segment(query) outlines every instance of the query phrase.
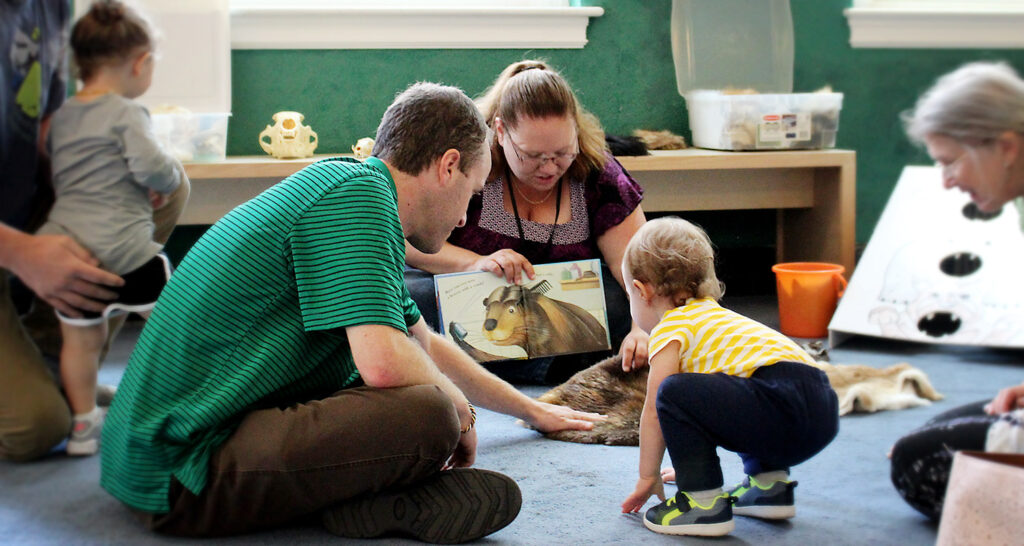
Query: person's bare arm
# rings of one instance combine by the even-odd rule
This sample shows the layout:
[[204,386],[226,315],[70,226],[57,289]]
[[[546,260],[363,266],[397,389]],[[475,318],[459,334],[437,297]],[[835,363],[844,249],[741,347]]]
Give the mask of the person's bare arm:
[[430,330],[422,319],[409,330],[439,369],[461,388],[473,402],[491,410],[521,418],[542,432],[549,432],[561,430],[590,430],[595,422],[606,418],[598,414],[577,411],[567,407],[543,403],[528,397],[506,382],[487,371],[453,343]]
[[[642,208],[638,206],[622,222],[608,230],[598,238],[597,243],[604,259],[619,285],[627,290],[623,283],[621,266],[626,247],[633,236],[646,221]],[[636,369],[647,364],[648,357],[647,350],[648,335],[633,322],[631,330],[622,342],[619,353],[622,357],[622,366],[625,371]]]
[[651,359],[646,399],[641,417],[640,430],[640,449],[639,476],[634,490],[622,504],[622,513],[638,512],[652,495],[656,495],[663,501],[665,497],[660,465],[663,459],[666,446],[656,409],[656,394],[663,381],[668,377],[679,371],[680,342],[672,341]]
[[469,250],[445,242],[440,251],[434,254],[428,254],[418,251],[406,240],[405,244],[407,265],[435,274],[469,271],[471,267],[481,256]]
[[460,415],[460,421],[464,427],[469,424],[470,418],[467,398],[457,386],[438,370],[427,354],[405,334],[389,326],[371,324],[348,327],[346,332],[355,364],[365,384],[377,388],[389,388],[416,385],[436,385],[452,399]]
[[389,326],[377,325],[361,325],[345,328],[355,364],[365,384],[377,388],[390,388],[417,385],[436,385],[452,400],[459,417],[461,433],[458,446],[448,466],[469,467],[475,460],[477,438],[473,426],[475,419],[466,397],[459,388],[440,372],[423,350],[405,334]]
[[509,283],[520,283],[524,275],[529,279],[534,279],[534,270],[532,265],[524,256],[510,249],[503,249],[488,255],[480,255],[471,251],[446,242],[437,254],[426,254],[419,251],[406,242],[406,262],[411,266],[435,274],[475,271],[487,271],[506,278]]
[[30,235],[0,223],[0,268],[11,271],[42,299],[67,316],[74,317],[82,316],[78,310],[102,311],[106,305],[103,300],[113,299],[117,295],[104,287],[115,287],[123,285],[124,281],[118,276],[100,268],[97,260],[85,249],[72,239],[61,235]]

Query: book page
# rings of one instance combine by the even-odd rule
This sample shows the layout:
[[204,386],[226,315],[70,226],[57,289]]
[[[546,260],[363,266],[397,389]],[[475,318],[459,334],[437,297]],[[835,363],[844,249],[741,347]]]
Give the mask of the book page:
[[535,277],[518,286],[507,283],[504,278],[485,272],[455,273],[435,276],[435,288],[440,315],[441,333],[455,342],[478,361],[518,359],[610,349],[602,275],[599,259],[535,265]]

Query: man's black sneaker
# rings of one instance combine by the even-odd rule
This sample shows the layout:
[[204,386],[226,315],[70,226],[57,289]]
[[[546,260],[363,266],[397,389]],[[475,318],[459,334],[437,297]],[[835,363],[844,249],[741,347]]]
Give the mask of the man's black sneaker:
[[735,500],[727,493],[720,494],[707,506],[698,504],[690,495],[683,491],[679,491],[676,496],[671,497],[646,512],[644,518],[645,526],[653,531],[664,534],[706,536],[719,536],[727,534],[733,530],[735,525],[732,516],[732,504]]
[[765,519],[787,519],[795,516],[794,489],[798,485],[796,481],[777,480],[769,484],[761,483],[749,476],[729,493],[737,499],[733,510],[735,514],[755,517]]
[[515,519],[521,509],[521,491],[511,478],[496,472],[478,469],[459,468],[441,472],[408,488],[367,496],[340,504],[325,511],[322,520],[325,527],[334,534],[352,538],[369,538],[393,534],[409,536],[429,543],[452,544],[475,540],[490,534],[506,526]]

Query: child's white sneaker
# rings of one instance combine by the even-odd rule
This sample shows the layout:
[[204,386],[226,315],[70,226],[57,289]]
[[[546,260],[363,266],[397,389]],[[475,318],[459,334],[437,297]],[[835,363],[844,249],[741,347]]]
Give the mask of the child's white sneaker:
[[89,456],[98,452],[104,413],[99,407],[95,407],[92,411],[86,414],[77,415],[73,417],[71,433],[66,448],[67,454],[73,456]]

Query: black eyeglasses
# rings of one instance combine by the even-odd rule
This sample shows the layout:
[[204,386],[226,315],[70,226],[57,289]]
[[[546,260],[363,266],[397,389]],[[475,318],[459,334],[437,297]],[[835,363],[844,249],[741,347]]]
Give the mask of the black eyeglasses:
[[510,132],[506,132],[507,138],[516,156],[523,165],[532,170],[538,169],[549,161],[553,162],[561,168],[565,168],[569,166],[578,155],[578,150],[570,153],[563,153],[548,155],[536,153],[527,153],[519,148],[513,139]]

